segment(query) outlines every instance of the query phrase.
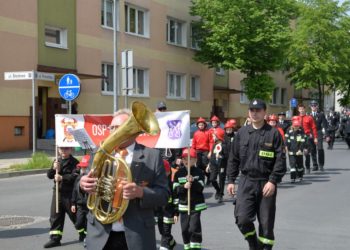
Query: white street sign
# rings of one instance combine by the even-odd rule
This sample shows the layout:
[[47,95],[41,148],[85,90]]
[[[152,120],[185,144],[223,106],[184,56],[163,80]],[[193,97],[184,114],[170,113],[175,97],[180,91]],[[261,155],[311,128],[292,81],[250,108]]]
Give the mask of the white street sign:
[[[5,72],[4,75],[4,79],[7,80],[32,80],[33,78],[33,71],[19,71],[15,72]],[[43,72],[38,72],[34,71],[34,75],[35,79],[39,80],[50,81],[55,81],[55,74]]]
[[5,72],[4,75],[4,79],[7,80],[28,80],[33,79],[33,71],[19,71],[15,72]]
[[50,81],[55,81],[55,74],[42,72],[35,72],[35,79],[39,80]]

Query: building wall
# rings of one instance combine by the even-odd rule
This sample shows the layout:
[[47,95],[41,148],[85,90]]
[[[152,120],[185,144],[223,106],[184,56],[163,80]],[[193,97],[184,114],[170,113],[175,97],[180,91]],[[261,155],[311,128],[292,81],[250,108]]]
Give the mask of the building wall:
[[[63,68],[75,69],[76,67],[76,0],[62,0],[58,1],[54,0],[38,0],[38,53],[38,62],[40,65],[60,67]],[[52,48],[45,45],[45,26],[50,26],[56,28],[62,28],[67,29],[67,49]]]
[[[25,150],[29,148],[29,139],[30,135],[29,128],[30,121],[28,116],[0,116],[0,152],[20,150]],[[23,127],[23,135],[19,136],[14,136],[15,127]]]

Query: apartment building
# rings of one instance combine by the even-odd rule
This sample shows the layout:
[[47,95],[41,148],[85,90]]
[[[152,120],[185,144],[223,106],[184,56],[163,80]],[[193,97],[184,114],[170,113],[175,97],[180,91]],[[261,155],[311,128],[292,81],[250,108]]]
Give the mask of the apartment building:
[[[193,19],[189,14],[190,1],[132,0],[128,1],[98,0],[91,1],[77,0],[31,0],[25,1],[16,0],[12,1],[1,1],[0,8],[1,57],[0,62],[1,73],[19,71],[37,71],[55,74],[55,82],[37,80],[35,86],[36,126],[38,138],[42,137],[48,129],[54,128],[54,114],[68,112],[67,103],[59,96],[57,83],[62,75],[68,73],[75,73],[81,79],[81,92],[76,101],[79,113],[104,114],[113,112],[113,86],[114,70],[113,41],[114,23],[116,23],[117,36],[118,90],[118,108],[124,107],[136,99],[145,102],[151,109],[155,109],[156,103],[161,100],[166,101],[169,110],[191,110],[191,117],[209,116],[212,108],[214,70],[191,60],[197,45],[191,39],[191,23]],[[0,77],[0,130],[1,136],[0,151],[28,149],[32,146],[31,135],[32,93],[31,80],[6,81]],[[125,82],[121,73],[121,52],[127,49],[133,51],[133,82],[128,85],[128,95],[126,100]],[[117,14],[113,15],[115,2]]]

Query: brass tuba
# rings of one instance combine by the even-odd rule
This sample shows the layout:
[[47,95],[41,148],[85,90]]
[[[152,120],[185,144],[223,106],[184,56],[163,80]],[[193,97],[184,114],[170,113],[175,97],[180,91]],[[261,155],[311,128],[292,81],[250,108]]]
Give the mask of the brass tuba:
[[87,204],[87,206],[102,224],[110,224],[120,219],[127,208],[128,204],[128,200],[123,200],[123,191],[120,182],[124,180],[131,182],[132,178],[131,172],[126,162],[121,158],[117,158],[111,155],[113,151],[117,146],[122,144],[131,138],[134,137],[143,132],[152,135],[159,134],[160,130],[158,122],[153,113],[141,102],[134,101],[131,109],[132,113],[127,121],[118,128],[104,141],[95,155],[92,164],[93,176],[98,178],[95,194],[89,194]]

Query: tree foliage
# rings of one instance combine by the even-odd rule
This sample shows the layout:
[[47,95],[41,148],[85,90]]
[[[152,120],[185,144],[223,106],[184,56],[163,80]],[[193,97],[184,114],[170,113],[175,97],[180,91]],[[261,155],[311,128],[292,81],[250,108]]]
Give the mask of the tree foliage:
[[305,0],[299,2],[299,10],[300,14],[296,21],[295,30],[292,37],[292,44],[289,50],[288,55],[287,66],[292,72],[288,75],[297,88],[317,89],[320,106],[323,107],[323,101],[326,90],[345,89],[350,81],[350,71],[349,67],[350,59],[350,37],[349,33],[350,29],[347,11],[349,11],[349,4],[345,3],[341,6],[338,1],[330,0]]
[[249,99],[258,98],[269,99],[274,88],[274,83],[268,72],[280,69],[285,59],[286,48],[289,46],[291,35],[290,21],[295,15],[295,0],[266,0],[262,1],[256,0],[193,0],[193,5],[191,9],[191,14],[200,18],[198,22],[194,23],[197,30],[197,37],[200,49],[195,55],[194,59],[213,67],[219,66],[228,69],[237,69],[246,74],[244,81],[246,93]]

